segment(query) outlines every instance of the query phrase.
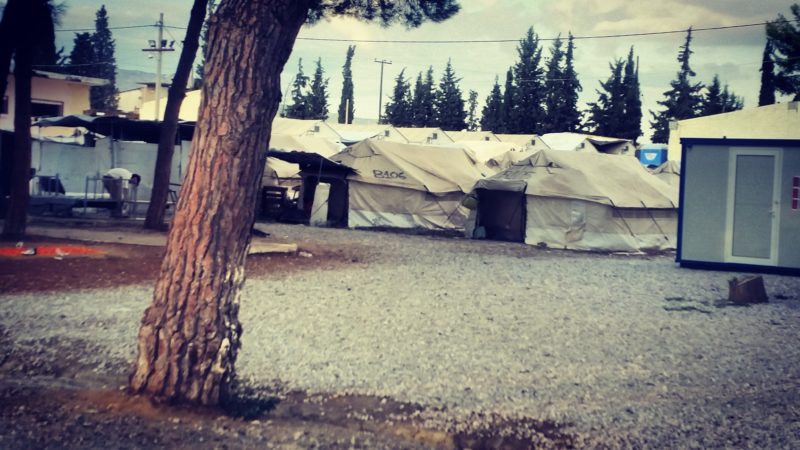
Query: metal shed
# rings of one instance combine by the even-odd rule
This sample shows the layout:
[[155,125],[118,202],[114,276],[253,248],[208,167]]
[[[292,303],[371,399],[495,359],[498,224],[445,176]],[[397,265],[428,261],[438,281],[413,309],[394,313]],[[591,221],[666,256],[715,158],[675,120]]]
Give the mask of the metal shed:
[[679,212],[677,261],[682,267],[783,273],[800,275],[800,154],[800,140],[683,138],[681,142],[682,148],[680,202]]

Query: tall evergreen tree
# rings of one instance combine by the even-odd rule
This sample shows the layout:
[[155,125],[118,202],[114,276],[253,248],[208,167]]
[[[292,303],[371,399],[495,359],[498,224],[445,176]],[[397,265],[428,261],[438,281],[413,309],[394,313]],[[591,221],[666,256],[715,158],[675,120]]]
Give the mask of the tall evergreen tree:
[[79,76],[85,76],[89,77],[93,76],[96,69],[96,58],[92,41],[92,35],[88,32],[84,32],[75,34],[73,47],[69,56],[69,73]]
[[486,103],[482,111],[481,120],[480,122],[481,130],[485,131],[500,132],[499,125],[501,119],[503,100],[498,78],[496,75],[494,85],[489,95],[486,100]]
[[402,69],[395,80],[395,84],[391,98],[385,107],[384,121],[394,126],[403,127],[413,126],[413,120],[410,84],[405,78],[404,73],[405,69]]
[[468,94],[467,107],[467,112],[466,123],[468,131],[475,131],[478,129],[479,121],[477,115],[478,98],[478,94],[475,90],[470,90]]
[[597,102],[589,103],[589,120],[587,125],[591,128],[593,133],[598,135],[605,136],[617,137],[621,129],[625,114],[625,95],[626,91],[623,82],[623,71],[626,65],[620,58],[614,62],[609,64],[611,74],[605,82],[600,82],[601,90],[597,90],[598,96]]
[[414,127],[429,127],[434,125],[436,119],[435,114],[435,107],[434,103],[435,89],[434,83],[433,68],[429,67],[423,80],[422,75],[420,72],[414,86],[411,103],[412,113],[412,123]]
[[515,101],[515,83],[513,71],[510,67],[506,74],[506,80],[504,86],[502,106],[497,126],[497,132],[506,133],[512,133],[516,132],[512,125],[512,121],[515,115],[516,106]]
[[445,130],[451,131],[452,130],[458,131],[466,128],[466,115],[464,102],[461,91],[458,85],[460,78],[457,79],[450,60],[448,60],[437,91],[434,99],[436,118],[436,125]]
[[328,84],[328,80],[324,78],[324,70],[321,63],[321,58],[317,58],[316,69],[310,84],[310,91],[307,95],[308,115],[308,119],[326,120],[328,117],[328,93],[327,88]]
[[777,90],[786,95],[793,96],[793,101],[800,101],[800,24],[800,4],[795,3],[790,7],[794,20],[788,20],[780,13],[777,20],[769,23],[766,28],[767,37],[772,43],[776,68],[775,83]]
[[302,58],[298,59],[298,72],[293,81],[291,95],[292,104],[287,107],[284,112],[284,116],[288,118],[305,119],[309,117],[309,112],[308,97],[306,92],[309,82],[309,78],[303,73]]
[[562,63],[565,56],[562,46],[563,44],[559,35],[553,42],[550,52],[550,57],[547,61],[546,66],[546,78],[544,82],[545,91],[544,98],[544,114],[539,132],[541,134],[560,131],[561,123],[561,119],[559,115],[562,111],[561,105],[564,100],[564,88],[566,84],[564,77],[564,70]]
[[113,111],[117,109],[116,65],[115,54],[115,43],[108,25],[108,14],[104,5],[96,12],[95,31],[92,37],[97,66],[95,70],[95,76],[109,81],[109,83],[103,86],[91,87],[91,107],[96,110]]
[[556,131],[574,132],[580,130],[581,113],[578,107],[579,92],[583,91],[575,69],[574,60],[574,52],[575,48],[573,35],[570,32],[568,40],[563,73],[562,96],[559,113],[557,115],[560,125]]
[[206,14],[200,37],[201,41],[200,48],[201,48],[200,55],[200,60],[195,69],[194,87],[199,88],[202,84],[204,76],[204,66],[208,49],[208,38],[209,20],[216,7],[216,0],[208,0],[206,7]]
[[700,116],[705,116],[738,110],[743,107],[743,100],[730,91],[727,84],[723,87],[720,82],[718,75],[715,75],[711,84],[706,87],[706,91],[701,105]]
[[344,62],[342,73],[343,79],[341,99],[338,110],[337,123],[352,123],[354,115],[354,87],[351,66],[355,50],[355,46],[348,46],[345,63]]
[[760,69],[761,75],[761,82],[759,94],[759,101],[758,106],[762,106],[774,104],[776,100],[775,95],[776,86],[775,83],[775,72],[773,57],[773,47],[770,39],[768,38],[766,42],[762,58],[762,64]]
[[691,27],[687,32],[685,43],[680,47],[680,51],[677,59],[680,64],[680,68],[676,79],[670,83],[671,89],[664,93],[664,100],[657,103],[665,108],[661,111],[651,113],[653,119],[650,123],[653,129],[652,141],[656,143],[667,143],[669,138],[669,121],[674,120],[681,120],[696,117],[699,111],[702,100],[701,91],[703,87],[702,83],[693,83],[691,78],[697,75],[692,70],[689,63],[692,52],[690,48],[692,38]]
[[510,133],[538,133],[544,120],[543,95],[544,70],[541,66],[542,51],[538,37],[531,26],[527,32],[525,37],[521,39],[517,50],[519,59],[513,68],[513,72],[515,84],[513,93],[514,105],[508,126]]
[[624,91],[624,113],[620,124],[620,128],[616,136],[620,138],[629,139],[635,143],[642,134],[641,126],[642,116],[642,108],[641,93],[639,79],[639,68],[637,62],[634,58],[634,50],[632,45],[629,51],[628,57],[625,66],[623,78],[622,82]]

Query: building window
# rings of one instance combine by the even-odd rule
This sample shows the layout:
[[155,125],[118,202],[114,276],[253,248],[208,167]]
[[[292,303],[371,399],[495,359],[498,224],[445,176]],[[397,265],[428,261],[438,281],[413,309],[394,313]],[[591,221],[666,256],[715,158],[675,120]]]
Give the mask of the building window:
[[59,102],[54,102],[43,100],[33,100],[31,103],[31,117],[54,117],[63,115],[63,103]]
[[8,114],[8,97],[6,96],[5,95],[2,99],[2,105],[0,105],[0,114]]

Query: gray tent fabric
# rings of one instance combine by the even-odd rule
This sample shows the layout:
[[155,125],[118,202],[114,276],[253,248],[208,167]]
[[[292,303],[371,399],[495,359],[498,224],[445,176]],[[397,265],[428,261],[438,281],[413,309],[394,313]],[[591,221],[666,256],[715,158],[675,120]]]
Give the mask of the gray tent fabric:
[[[674,249],[676,243],[678,198],[675,191],[652,175],[632,156],[603,154],[591,152],[566,152],[554,150],[543,150],[491,177],[478,181],[471,196],[478,199],[477,208],[466,227],[471,237],[492,237],[492,230],[481,225],[488,222],[498,230],[504,227],[489,216],[504,215],[525,222],[504,224],[506,229],[525,229],[522,238],[527,244],[562,248],[597,251],[637,251]],[[524,193],[525,214],[511,215],[497,209],[500,205],[517,203],[498,201],[496,193],[492,202],[481,201],[481,191],[516,193]]]

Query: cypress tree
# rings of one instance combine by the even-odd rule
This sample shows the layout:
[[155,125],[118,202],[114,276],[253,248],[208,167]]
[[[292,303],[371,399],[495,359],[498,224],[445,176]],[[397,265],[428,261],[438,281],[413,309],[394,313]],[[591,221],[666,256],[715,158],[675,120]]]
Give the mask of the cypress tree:
[[514,77],[512,69],[510,67],[506,75],[506,81],[504,87],[502,106],[497,126],[497,131],[504,133],[514,133],[515,131],[512,126],[512,121],[515,114],[515,94]]
[[293,82],[291,94],[292,102],[285,111],[285,118],[306,119],[309,113],[308,97],[305,92],[307,88],[309,81],[308,77],[304,74],[302,64],[302,58],[300,58],[298,62],[298,72]]
[[743,100],[730,90],[727,84],[723,87],[720,82],[718,75],[715,75],[711,84],[707,86],[701,107],[700,116],[704,116],[723,113],[741,109],[743,105]]
[[404,73],[405,67],[395,79],[395,84],[391,98],[385,107],[384,121],[394,126],[403,127],[408,127],[413,125],[412,114],[412,109],[410,89],[410,84],[405,78]]
[[108,80],[109,84],[102,86],[96,86],[91,88],[91,107],[96,110],[113,111],[117,110],[117,101],[115,47],[115,41],[108,26],[108,15],[104,5],[96,12],[95,31],[92,37],[92,41],[97,65],[94,71],[94,76]]
[[575,48],[573,35],[570,32],[568,40],[567,49],[565,55],[565,63],[563,72],[562,99],[560,110],[558,114],[560,125],[556,131],[574,132],[580,130],[581,112],[578,107],[579,92],[583,91],[574,66],[574,52]]
[[324,78],[324,70],[321,63],[321,58],[318,58],[314,75],[310,84],[310,91],[307,95],[307,102],[308,107],[307,118],[311,119],[324,120],[328,119],[328,91],[327,93],[328,80]]
[[605,82],[600,82],[601,90],[597,90],[598,96],[597,102],[589,103],[590,108],[589,113],[590,115],[588,125],[591,127],[594,134],[613,137],[617,137],[620,132],[625,114],[625,90],[622,73],[626,63],[619,59],[614,62],[609,64],[611,74]]
[[544,118],[543,99],[543,70],[540,66],[542,50],[539,44],[539,40],[532,27],[527,30],[526,36],[520,41],[517,51],[520,59],[513,68],[515,84],[513,93],[514,105],[511,116],[509,131],[513,133],[535,133],[540,130]]
[[467,115],[466,122],[468,131],[477,131],[479,123],[477,115],[477,102],[478,94],[475,90],[470,90],[468,95],[467,106]]
[[760,69],[761,73],[761,82],[759,94],[759,101],[758,106],[770,105],[775,103],[775,92],[776,88],[775,83],[775,79],[773,55],[773,47],[770,39],[768,37],[762,57],[762,64]]
[[541,134],[559,131],[562,120],[559,116],[562,111],[561,105],[564,100],[564,89],[566,84],[564,78],[564,71],[562,67],[562,61],[565,55],[562,49],[562,42],[559,35],[555,40],[550,50],[550,57],[547,62],[546,77],[544,84],[545,88],[544,103],[544,115],[539,133]]
[[72,50],[69,56],[69,73],[78,76],[85,76],[89,77],[94,76],[97,68],[97,63],[92,40],[92,34],[88,32],[76,33]]
[[342,70],[343,81],[341,98],[338,110],[338,115],[337,119],[338,123],[352,123],[354,115],[354,89],[351,66],[355,50],[355,46],[348,46],[345,63]]
[[634,50],[631,46],[625,66],[624,73],[622,82],[624,91],[624,114],[616,137],[632,140],[634,143],[642,134],[641,126],[642,116],[642,107],[640,86],[639,79],[639,68],[637,63],[634,59]]
[[656,112],[650,111],[653,119],[650,123],[654,131],[652,137],[653,143],[667,143],[669,138],[669,121],[674,120],[681,120],[696,117],[699,113],[702,100],[700,92],[703,87],[702,83],[692,83],[691,78],[696,75],[689,65],[690,56],[692,52],[690,48],[692,37],[690,28],[687,32],[687,36],[677,58],[680,66],[677,78],[670,83],[671,89],[664,93],[664,100],[657,103],[665,108],[661,111]]
[[483,109],[480,124],[482,130],[485,131],[500,132],[499,123],[500,125],[503,103],[503,99],[498,78],[496,75],[494,85],[489,95],[486,100],[486,103]]
[[466,128],[466,113],[464,109],[464,101],[462,97],[462,93],[458,85],[459,80],[456,76],[449,59],[447,64],[434,99],[436,118],[436,125],[445,130],[462,130]]
[[766,32],[773,48],[774,61],[777,70],[775,74],[775,85],[777,90],[786,95],[794,96],[792,101],[800,101],[800,28],[797,24],[800,20],[800,4],[796,3],[789,7],[795,19],[789,20],[779,13],[777,20],[767,24]]

